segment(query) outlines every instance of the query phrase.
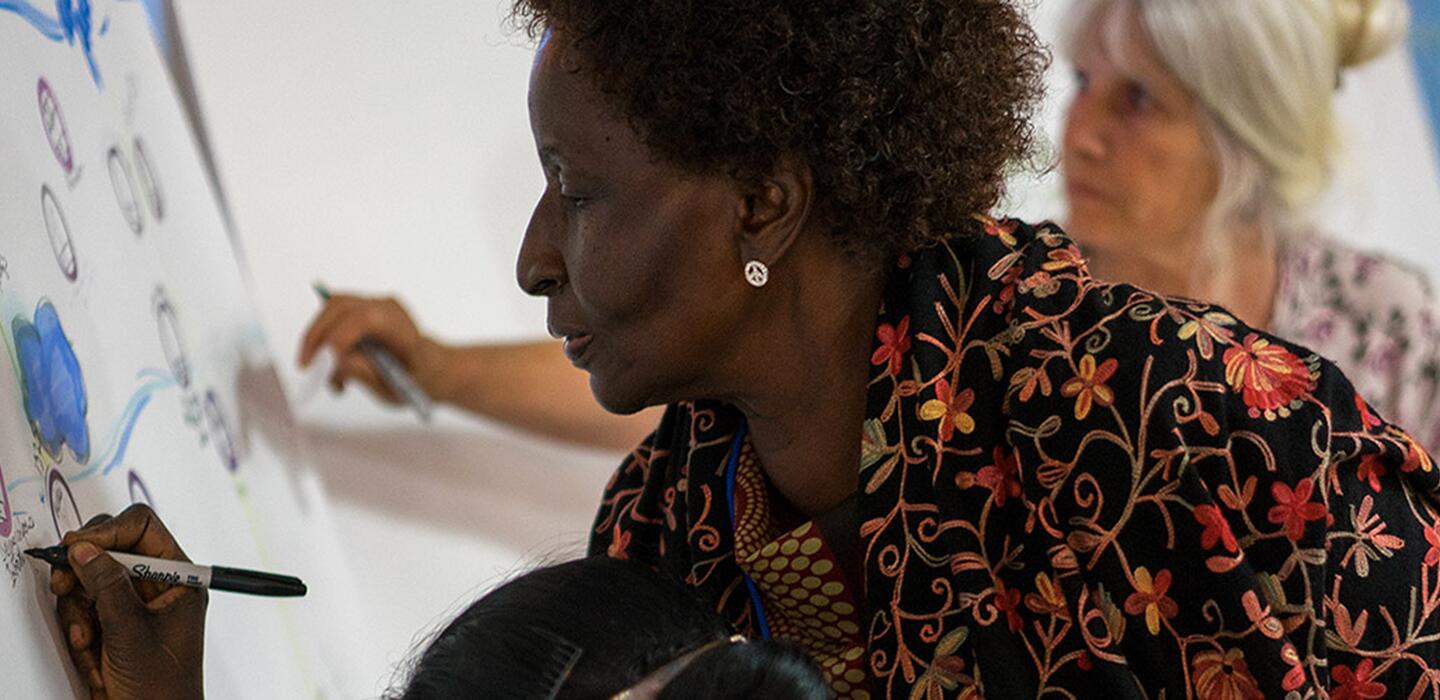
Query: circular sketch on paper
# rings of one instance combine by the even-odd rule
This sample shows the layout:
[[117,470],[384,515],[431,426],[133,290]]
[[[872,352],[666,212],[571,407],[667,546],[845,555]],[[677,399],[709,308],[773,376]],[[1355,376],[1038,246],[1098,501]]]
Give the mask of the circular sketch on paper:
[[68,224],[53,191],[46,185],[42,185],[41,199],[44,222],[57,263],[65,277],[72,282],[76,281],[78,274],[78,266],[72,238]]
[[132,503],[135,504],[143,503],[154,508],[155,503],[148,489],[139,475],[134,470],[130,470],[127,477],[129,495]]
[[58,537],[63,537],[65,533],[80,528],[84,523],[69,486],[57,469],[51,469],[47,478],[47,494],[53,521]]
[[143,224],[140,207],[130,166],[118,147],[112,147],[109,152],[107,162],[110,177],[117,202],[129,228],[138,235],[143,231]]
[[238,468],[238,458],[230,425],[221,408],[215,390],[207,390],[204,408],[207,419],[211,437],[222,461],[230,472],[235,472]]
[[68,131],[55,94],[46,80],[42,77],[37,84],[37,95],[41,120],[50,146],[55,157],[67,175],[71,173],[74,167],[73,152]]
[[142,141],[137,137],[134,142],[134,151],[136,172],[138,183],[152,214],[157,221],[164,219],[164,202],[163,193],[157,180]]
[[8,538],[12,531],[13,522],[8,491],[5,481],[3,471],[3,466],[0,466],[0,538]]
[[176,314],[163,288],[157,288],[153,297],[153,304],[156,315],[162,349],[167,363],[175,380],[184,388],[189,388],[191,379],[183,342],[180,333]]

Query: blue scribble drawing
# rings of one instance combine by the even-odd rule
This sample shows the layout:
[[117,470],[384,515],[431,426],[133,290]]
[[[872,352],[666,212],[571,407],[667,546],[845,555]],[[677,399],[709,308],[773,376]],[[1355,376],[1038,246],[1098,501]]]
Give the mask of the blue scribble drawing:
[[97,87],[103,87],[103,81],[93,53],[93,42],[98,28],[101,36],[108,30],[109,18],[104,18],[98,26],[94,20],[94,10],[90,0],[54,0],[54,17],[26,0],[0,0],[0,13],[9,12],[26,21],[43,36],[52,41],[66,43],[81,50]]
[[44,450],[56,462],[61,460],[63,446],[68,445],[76,460],[83,463],[89,459],[90,439],[86,419],[87,397],[80,365],[52,304],[43,300],[36,309],[34,323],[22,317],[13,318],[12,329],[20,367],[25,410]]

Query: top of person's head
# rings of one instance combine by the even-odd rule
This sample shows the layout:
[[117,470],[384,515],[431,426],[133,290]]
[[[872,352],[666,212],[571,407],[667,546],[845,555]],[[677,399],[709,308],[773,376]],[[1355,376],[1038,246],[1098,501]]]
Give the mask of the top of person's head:
[[889,253],[911,249],[964,229],[974,214],[989,211],[1002,195],[1008,166],[1033,156],[1032,115],[1040,100],[1049,57],[1014,1],[946,2],[935,0],[710,0],[701,3],[670,0],[514,0],[515,19],[534,36],[553,30],[575,48],[599,87],[658,157],[693,172],[753,177],[766,173],[783,157],[798,156],[813,171],[820,212],[848,250]]
[[[393,695],[408,700],[463,697],[514,698],[607,698],[639,681],[667,663],[730,635],[729,625],[695,598],[690,588],[641,564],[598,556],[537,569],[507,582],[479,599],[444,627],[414,661],[403,690]],[[760,688],[781,689],[788,698],[792,691],[820,684],[818,670],[790,665],[764,675],[744,667],[724,649],[731,645],[720,645],[696,656],[682,672],[704,674],[706,669],[728,669],[737,680],[721,685],[730,689],[758,679]],[[788,652],[766,644],[749,653],[786,662]],[[743,697],[721,694],[713,698]]]
[[1060,45],[1071,58],[1080,46],[1100,46],[1122,70],[1135,59],[1125,56],[1127,32],[1139,27],[1163,65],[1188,88],[1207,114],[1218,155],[1221,181],[1212,219],[1259,216],[1286,229],[1302,220],[1305,208],[1328,186],[1339,150],[1334,98],[1345,70],[1373,60],[1401,41],[1410,23],[1406,0],[1075,0]]

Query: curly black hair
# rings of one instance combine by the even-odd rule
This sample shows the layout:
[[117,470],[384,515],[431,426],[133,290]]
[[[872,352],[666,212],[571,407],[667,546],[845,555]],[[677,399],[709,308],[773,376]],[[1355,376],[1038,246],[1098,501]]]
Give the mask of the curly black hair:
[[533,36],[555,28],[574,46],[600,88],[661,158],[695,172],[753,177],[770,169],[782,155],[800,156],[813,170],[820,199],[817,207],[849,250],[895,254],[968,229],[972,215],[988,212],[1003,196],[1008,166],[1034,156],[1033,114],[1041,99],[1049,56],[1014,0],[514,0],[514,19]]

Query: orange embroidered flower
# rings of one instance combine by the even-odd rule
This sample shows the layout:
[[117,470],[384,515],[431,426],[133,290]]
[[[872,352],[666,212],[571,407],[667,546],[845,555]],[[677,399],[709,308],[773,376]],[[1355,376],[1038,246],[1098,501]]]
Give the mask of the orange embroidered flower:
[[1008,498],[1020,496],[1022,487],[1018,477],[1018,457],[1005,447],[995,447],[992,452],[994,464],[982,467],[976,475],[976,482],[992,490],[996,506],[1004,506]]
[[1404,441],[1406,445],[1406,455],[1401,467],[1402,473],[1410,473],[1418,469],[1423,472],[1433,471],[1434,465],[1431,457],[1407,432],[1396,430],[1394,435]]
[[997,220],[986,217],[980,217],[986,234],[1000,239],[1006,246],[1013,247],[1018,243],[1013,234],[1019,228],[1019,222],[1013,219]]
[[1043,572],[1036,574],[1035,581],[1037,592],[1025,595],[1025,604],[1028,609],[1037,614],[1046,615],[1054,615],[1062,619],[1069,619],[1069,614],[1066,606],[1066,602],[1059,588],[1047,574]]
[[1264,699],[1262,694],[1244,659],[1243,650],[1232,649],[1223,653],[1217,650],[1199,652],[1192,660],[1195,690],[1201,700],[1235,700]]
[[1385,685],[1371,679],[1373,672],[1373,659],[1365,658],[1353,669],[1339,664],[1331,669],[1331,676],[1337,686],[1331,689],[1330,700],[1373,700],[1385,697],[1387,690]]
[[1183,341],[1194,338],[1202,358],[1212,359],[1215,341],[1225,344],[1233,343],[1233,334],[1227,327],[1235,324],[1236,320],[1230,315],[1216,311],[1211,311],[1189,321],[1181,326],[1178,332],[1179,339]]
[[955,395],[947,379],[941,378],[935,385],[936,398],[925,402],[918,410],[920,418],[927,421],[941,420],[939,427],[939,436],[942,441],[949,441],[957,428],[963,434],[970,434],[976,428],[973,418],[966,412],[973,403],[975,397],[974,390],[967,388]]
[[1134,572],[1136,591],[1129,596],[1124,605],[1125,613],[1132,615],[1144,614],[1147,628],[1152,635],[1159,635],[1161,617],[1167,620],[1176,616],[1179,611],[1177,603],[1166,595],[1172,583],[1172,573],[1167,569],[1163,569],[1152,578],[1146,567],[1139,567]]
[[1247,334],[1242,346],[1233,346],[1226,351],[1223,358],[1227,381],[1233,390],[1240,392],[1252,418],[1263,416],[1269,420],[1288,416],[1294,402],[1313,389],[1314,381],[1309,369],[1299,357],[1255,333]]
[[1055,272],[1072,268],[1078,268],[1084,266],[1085,260],[1076,245],[1071,244],[1064,247],[1052,250],[1047,255],[1047,262],[1042,264],[1042,269],[1049,272]]
[[1277,504],[1268,511],[1267,518],[1271,523],[1283,525],[1288,538],[1297,543],[1303,537],[1307,522],[1325,518],[1328,514],[1324,504],[1311,501],[1314,489],[1314,480],[1304,479],[1298,483],[1293,490],[1284,483],[1276,482],[1271,486],[1271,493]]
[[1105,384],[1115,373],[1118,368],[1118,361],[1112,357],[1097,366],[1094,355],[1087,353],[1080,361],[1077,370],[1077,376],[1066,382],[1062,387],[1061,392],[1064,397],[1076,397],[1074,412],[1076,420],[1083,420],[1088,416],[1093,403],[1107,408],[1113,403],[1115,395],[1112,389]]
[[1424,565],[1429,566],[1435,566],[1440,565],[1440,522],[1437,522],[1425,528],[1424,535],[1427,542],[1430,546],[1423,560]]
[[1201,535],[1201,546],[1208,551],[1218,543],[1223,543],[1225,550],[1231,553],[1238,553],[1238,543],[1225,517],[1218,507],[1214,505],[1207,504],[1195,507],[1193,514],[1195,518],[1204,528]]
[[904,357],[911,347],[911,340],[909,336],[910,317],[906,316],[895,326],[883,323],[876,329],[876,336],[880,343],[872,355],[871,360],[872,365],[880,366],[888,363],[887,374],[894,376],[898,375],[902,365]]

